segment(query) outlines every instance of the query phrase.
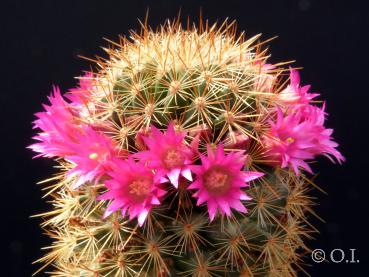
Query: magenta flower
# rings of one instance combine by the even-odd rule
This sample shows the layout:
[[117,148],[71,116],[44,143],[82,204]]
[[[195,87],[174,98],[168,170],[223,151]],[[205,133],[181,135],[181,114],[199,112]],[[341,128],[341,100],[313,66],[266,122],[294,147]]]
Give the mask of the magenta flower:
[[166,177],[167,176],[172,184],[177,188],[180,174],[181,175],[188,180],[192,182],[192,176],[190,166],[192,163],[194,152],[191,147],[187,146],[184,141],[186,134],[185,132],[180,132],[176,133],[174,129],[174,124],[171,122],[168,127],[167,131],[164,133],[160,132],[156,127],[152,126],[150,136],[142,137],[148,149],[147,151],[142,151],[135,154],[135,156],[144,161],[149,163],[150,167],[156,171],[158,176]]
[[248,182],[257,178],[261,177],[264,173],[249,171],[243,171],[244,161],[245,156],[240,152],[232,152],[227,155],[224,152],[223,146],[220,144],[215,152],[214,152],[208,144],[208,156],[201,155],[200,153],[201,165],[195,165],[191,166],[192,170],[196,175],[196,180],[187,188],[198,190],[192,195],[197,198],[197,204],[198,206],[206,202],[207,204],[209,217],[211,222],[215,217],[218,207],[221,214],[224,215],[231,216],[231,208],[243,213],[247,212],[246,208],[241,202],[241,200],[248,200],[252,199],[241,189],[248,186]]
[[81,130],[78,120],[73,113],[69,103],[66,102],[61,95],[58,87],[54,86],[51,94],[48,98],[50,102],[50,105],[43,104],[45,111],[41,112],[35,114],[37,118],[33,123],[34,124],[33,129],[38,128],[42,131],[37,136],[33,137],[38,142],[28,147],[39,154],[36,157],[42,156],[47,157],[62,157],[71,154],[71,150],[68,146],[68,142],[73,141],[80,132]]
[[296,110],[292,113],[284,116],[282,110],[278,108],[276,122],[270,122],[271,126],[270,130],[265,135],[263,140],[266,150],[266,154],[275,162],[283,168],[289,166],[299,176],[299,166],[312,174],[310,166],[304,160],[310,160],[319,155],[323,155],[334,161],[330,156],[332,156],[340,163],[345,160],[339,151],[334,149],[339,145],[332,140],[331,134],[333,130],[324,128],[325,114],[324,107],[321,109],[315,106],[307,105]]
[[68,176],[77,176],[77,180],[73,187],[76,188],[82,184],[89,181],[98,181],[110,168],[111,162],[111,158],[120,156],[111,139],[102,133],[95,130],[90,126],[81,124],[78,117],[74,113],[71,104],[65,101],[61,95],[58,87],[54,87],[52,93],[48,98],[51,105],[44,105],[45,111],[35,114],[39,118],[34,121],[34,128],[39,128],[42,132],[33,138],[40,141],[30,146],[31,149],[40,154],[36,156],[53,157],[61,157],[75,164],[75,167],[68,171]]
[[112,159],[118,157],[120,154],[111,139],[103,133],[96,131],[90,126],[83,126],[83,132],[77,135],[75,141],[67,143],[67,145],[72,152],[64,158],[77,166],[68,171],[68,175],[73,176],[77,176],[78,179],[73,188],[77,188],[84,183],[90,181],[97,181],[109,171],[112,169]]
[[105,181],[105,185],[109,190],[98,198],[100,200],[113,200],[105,212],[104,217],[106,217],[120,209],[124,217],[128,212],[130,220],[136,217],[138,218],[139,225],[142,226],[149,212],[153,206],[160,204],[160,198],[165,195],[166,191],[162,189],[158,186],[163,179],[154,175],[152,170],[149,169],[141,163],[136,163],[131,157],[126,160],[115,160],[115,165],[112,170],[107,173],[112,178]]
[[72,105],[75,106],[82,106],[86,105],[90,100],[91,102],[91,93],[93,86],[93,74],[90,72],[85,72],[85,74],[84,75],[80,77],[78,87],[70,89],[67,94],[66,97],[70,100]]
[[278,94],[278,100],[283,104],[288,104],[286,105],[295,104],[295,105],[302,104],[309,104],[311,100],[320,95],[316,93],[309,93],[310,85],[305,85],[307,86],[300,87],[300,77],[298,71],[291,68],[290,69],[290,84],[282,91]]

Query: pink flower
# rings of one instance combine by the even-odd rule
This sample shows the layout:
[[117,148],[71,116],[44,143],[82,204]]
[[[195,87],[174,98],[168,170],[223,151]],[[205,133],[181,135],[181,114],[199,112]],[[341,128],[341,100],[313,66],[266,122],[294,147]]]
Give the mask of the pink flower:
[[219,207],[221,215],[231,216],[231,208],[246,214],[247,210],[240,200],[248,200],[252,199],[241,189],[248,186],[247,182],[255,179],[261,177],[264,173],[248,171],[242,171],[245,156],[240,152],[232,152],[225,156],[224,150],[222,145],[219,145],[216,151],[213,151],[208,144],[208,156],[200,155],[202,165],[192,165],[192,170],[196,175],[196,180],[187,188],[197,190],[193,196],[197,198],[197,204],[198,206],[206,202],[207,204],[210,221],[214,221],[213,220]]
[[91,93],[93,86],[93,76],[92,72],[85,72],[85,74],[79,78],[79,86],[75,88],[70,89],[67,94],[66,97],[71,101],[73,106],[83,106],[87,104],[91,99]]
[[155,176],[151,170],[141,163],[136,163],[131,157],[126,160],[115,160],[115,165],[112,170],[107,173],[112,178],[105,181],[105,185],[109,190],[98,198],[100,200],[113,200],[105,212],[104,217],[106,217],[117,210],[121,210],[123,217],[128,212],[130,220],[136,217],[138,218],[139,225],[142,226],[149,212],[153,206],[160,204],[160,199],[166,192],[158,187],[162,178]]
[[150,167],[156,171],[158,175],[163,177],[167,176],[172,184],[177,188],[180,174],[181,175],[188,180],[192,182],[192,176],[190,166],[192,163],[194,152],[190,147],[185,144],[184,139],[187,133],[181,132],[176,133],[174,129],[174,124],[171,122],[168,127],[167,131],[163,133],[153,126],[151,128],[151,136],[142,137],[149,150],[136,153],[135,156],[144,161],[149,162]]
[[76,188],[84,183],[90,181],[97,181],[109,171],[112,169],[112,159],[118,157],[120,154],[118,150],[111,139],[103,133],[96,131],[90,126],[83,126],[83,132],[77,135],[75,141],[67,143],[68,148],[71,149],[71,154],[66,155],[65,159],[77,165],[69,171],[67,175],[76,176],[79,178],[73,187]]
[[307,86],[300,87],[300,79],[298,71],[291,68],[290,69],[290,83],[287,87],[287,88],[282,91],[278,94],[278,99],[280,103],[289,105],[292,104],[309,104],[311,100],[320,95],[316,93],[309,93],[310,85],[305,85]]
[[51,96],[48,97],[51,105],[44,105],[45,112],[36,113],[38,119],[34,121],[34,128],[39,128],[42,132],[33,138],[40,141],[28,147],[41,154],[37,156],[52,157],[61,157],[75,164],[75,167],[69,170],[68,175],[78,177],[77,181],[73,187],[76,188],[82,184],[89,181],[98,181],[110,168],[112,158],[119,156],[118,151],[110,138],[87,125],[81,124],[78,117],[74,113],[70,103],[65,101],[61,95],[58,87],[54,87]]
[[50,102],[50,105],[43,104],[45,111],[41,112],[35,114],[37,118],[33,123],[34,124],[33,129],[38,128],[42,131],[33,139],[40,141],[28,147],[39,154],[36,157],[42,156],[47,157],[63,157],[71,153],[71,149],[68,148],[67,144],[74,139],[77,134],[79,134],[80,130],[78,119],[73,113],[70,104],[65,101],[61,95],[58,87],[54,86],[51,94],[48,98]]
[[299,166],[312,174],[310,166],[304,160],[310,160],[319,155],[325,155],[333,161],[332,156],[340,163],[344,161],[344,157],[335,148],[339,145],[332,140],[333,129],[325,129],[324,124],[325,118],[324,107],[321,109],[315,106],[307,105],[296,110],[292,113],[284,116],[282,110],[277,107],[277,117],[276,122],[270,122],[271,126],[270,130],[263,136],[263,142],[266,149],[266,154],[283,168],[288,166],[295,171],[296,174],[299,175]]

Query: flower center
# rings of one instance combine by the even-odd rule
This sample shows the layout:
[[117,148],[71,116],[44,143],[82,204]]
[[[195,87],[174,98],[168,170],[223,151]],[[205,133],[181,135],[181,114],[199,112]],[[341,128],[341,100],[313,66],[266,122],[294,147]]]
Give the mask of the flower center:
[[89,147],[88,157],[89,159],[98,163],[104,163],[107,159],[109,156],[109,150],[108,150],[103,147],[98,143],[95,143],[90,146]]
[[230,180],[230,176],[221,168],[213,168],[209,170],[204,174],[204,185],[210,194],[217,196],[217,195],[221,195],[225,193],[230,189],[231,185]]
[[289,136],[286,140],[287,145],[288,144],[292,144],[295,140],[294,138],[290,137]]
[[182,154],[178,151],[175,149],[169,149],[166,153],[164,157],[163,161],[166,167],[169,169],[175,168],[183,166],[184,162],[184,158]]
[[89,156],[89,158],[93,160],[97,160],[98,156],[98,154],[94,152],[95,153],[91,153]]
[[148,195],[149,195],[151,187],[151,183],[149,179],[145,178],[147,179],[137,179],[130,183],[129,186],[129,192],[131,196],[132,196],[137,200],[142,200]]

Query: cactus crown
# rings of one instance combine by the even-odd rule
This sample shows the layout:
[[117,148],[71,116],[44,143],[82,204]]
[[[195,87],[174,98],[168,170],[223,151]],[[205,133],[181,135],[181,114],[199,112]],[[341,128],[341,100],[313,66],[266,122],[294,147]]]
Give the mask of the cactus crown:
[[[141,33],[131,32],[130,38],[121,37],[119,42],[111,42],[111,47],[105,48],[109,58],[95,60],[97,69],[80,77],[80,85],[66,94],[71,102],[66,102],[56,88],[45,111],[39,114],[35,124],[42,131],[36,138],[39,142],[30,147],[42,156],[58,158],[60,172],[54,179],[57,183],[49,186],[47,194],[52,198],[53,210],[42,214],[44,221],[42,225],[54,242],[40,261],[54,266],[51,276],[297,276],[303,254],[309,250],[304,242],[315,230],[307,220],[307,215],[312,213],[311,182],[301,170],[311,170],[305,161],[321,154],[332,155],[340,162],[343,158],[329,143],[331,138],[324,133],[324,110],[310,104],[316,94],[308,93],[308,88],[299,86],[297,71],[291,69],[290,85],[286,86],[284,63],[267,65],[268,54],[259,41],[259,35],[246,39],[244,33],[238,34],[235,23],[224,22],[220,27],[201,22],[198,26],[183,28],[178,19],[172,23],[168,22],[155,31],[143,24]],[[300,128],[297,133],[306,132],[302,137],[311,139],[301,148],[301,138],[289,128],[291,124]]]

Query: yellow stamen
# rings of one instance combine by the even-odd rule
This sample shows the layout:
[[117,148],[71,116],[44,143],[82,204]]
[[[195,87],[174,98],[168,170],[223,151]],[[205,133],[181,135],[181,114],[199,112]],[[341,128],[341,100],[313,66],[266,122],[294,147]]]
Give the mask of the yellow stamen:
[[95,160],[98,158],[98,154],[96,153],[91,153],[89,156],[90,159]]
[[293,143],[295,140],[294,138],[290,137],[286,139],[286,142],[289,144]]

